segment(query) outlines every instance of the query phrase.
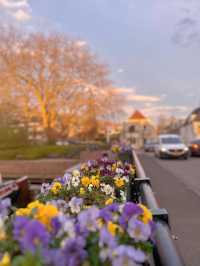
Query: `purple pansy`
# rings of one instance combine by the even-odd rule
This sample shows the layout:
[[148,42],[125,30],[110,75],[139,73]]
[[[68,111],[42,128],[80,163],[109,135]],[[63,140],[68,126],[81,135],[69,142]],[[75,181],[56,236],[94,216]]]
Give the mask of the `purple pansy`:
[[70,200],[69,204],[68,204],[72,213],[77,213],[75,214],[79,213],[83,204],[83,200],[82,198],[74,197]]
[[114,203],[112,204],[111,204],[107,206],[100,210],[99,216],[105,221],[108,222],[108,221],[112,221],[113,219],[113,212],[117,212],[119,209],[119,205],[118,203]]
[[115,238],[109,233],[106,227],[102,227],[100,231],[99,238],[99,243],[100,247],[107,246],[110,248],[116,248],[117,244],[117,242]]
[[47,247],[49,243],[50,239],[50,235],[43,224],[36,220],[29,220],[24,217],[17,217],[15,221],[14,222],[14,232],[15,240],[17,240],[20,244],[22,251],[29,250],[32,252],[36,252],[35,251],[39,246],[43,248]]
[[24,236],[25,228],[28,223],[29,223],[30,219],[26,217],[22,216],[17,216],[13,222],[13,235],[15,240],[19,240],[20,239]]
[[47,203],[49,203],[53,205],[59,209],[59,211],[63,212],[64,213],[68,210],[69,206],[67,202],[65,200],[59,199],[57,200],[52,200]]
[[124,228],[126,228],[129,220],[131,217],[135,217],[136,218],[143,213],[142,207],[141,209],[138,205],[131,202],[127,202],[124,206],[122,212],[121,217],[120,215],[119,221],[120,225]]
[[70,182],[72,177],[70,173],[65,173],[65,174],[62,179],[61,182],[63,185],[68,185]]
[[146,259],[146,256],[144,252],[131,246],[124,245],[120,245],[114,250],[114,254],[116,254],[116,255],[113,260],[113,264],[111,264],[115,266],[128,265],[137,265],[137,263],[144,263]]
[[109,222],[107,221],[112,221],[113,217],[112,214],[108,209],[104,208],[102,209],[101,209],[99,213],[99,217],[103,219],[104,221]]
[[55,235],[58,233],[61,228],[61,221],[60,223],[59,219],[57,215],[56,217],[52,218],[51,222],[52,234]]
[[93,232],[97,230],[98,229],[98,225],[97,220],[99,217],[99,209],[96,207],[94,206],[81,212],[78,216],[78,221],[80,225],[80,228],[84,230],[85,229],[90,230],[88,231],[93,231]]
[[11,202],[10,198],[7,198],[0,200],[0,217],[3,218],[7,216],[9,212],[9,207],[11,206]]
[[77,237],[77,238],[67,240],[63,249],[61,253],[62,255],[63,262],[65,262],[66,263],[62,265],[73,266],[80,266],[87,256],[87,253],[85,249],[85,243],[86,245],[85,239],[81,237]]
[[128,224],[128,228],[127,232],[129,233],[130,237],[134,238],[135,241],[146,241],[150,238],[151,234],[151,229],[149,224],[145,224],[139,220],[134,217],[133,217],[129,220]]

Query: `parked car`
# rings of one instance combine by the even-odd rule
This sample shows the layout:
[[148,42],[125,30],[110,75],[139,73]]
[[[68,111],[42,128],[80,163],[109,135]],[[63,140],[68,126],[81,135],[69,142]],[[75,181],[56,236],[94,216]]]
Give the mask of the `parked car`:
[[200,156],[200,139],[195,139],[197,140],[193,140],[190,144],[189,146],[190,150],[190,154],[193,156]]
[[147,140],[144,145],[144,151],[147,152],[154,152],[156,144],[156,141],[154,140]]
[[155,156],[159,158],[179,158],[188,159],[189,155],[190,154],[189,149],[183,142],[179,135],[169,134],[162,134],[164,135],[159,135],[158,140],[158,142],[155,148]]

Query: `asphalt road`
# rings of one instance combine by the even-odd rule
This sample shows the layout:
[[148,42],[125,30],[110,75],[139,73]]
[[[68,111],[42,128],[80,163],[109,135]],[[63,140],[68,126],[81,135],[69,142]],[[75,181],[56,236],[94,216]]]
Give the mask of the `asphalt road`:
[[153,155],[141,153],[139,157],[147,175],[147,176],[152,178],[152,185],[155,195],[158,200],[160,207],[168,209],[171,227],[172,229],[172,234],[177,237],[176,243],[187,266],[200,266],[200,158],[192,158],[187,161],[183,160],[164,160],[156,159]]

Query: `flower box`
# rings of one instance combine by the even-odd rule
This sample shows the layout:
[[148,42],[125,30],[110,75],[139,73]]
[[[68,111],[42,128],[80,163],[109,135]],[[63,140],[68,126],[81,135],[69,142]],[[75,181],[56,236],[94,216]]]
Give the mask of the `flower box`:
[[[1,258],[0,265],[11,265],[50,266],[79,266],[98,266],[102,265],[107,266],[111,265],[115,266],[126,265],[147,265],[148,258],[152,252],[153,244],[152,246],[154,224],[152,220],[152,214],[145,206],[131,202],[126,202],[127,187],[129,183],[129,179],[133,177],[135,172],[134,167],[127,163],[123,163],[117,160],[110,160],[105,156],[97,161],[91,161],[72,171],[72,173],[67,173],[62,177],[57,178],[50,184],[43,184],[41,188],[41,193],[36,201],[30,203],[24,208],[14,210],[9,206],[8,201],[1,201],[0,232],[0,248]],[[8,212],[12,209],[12,215],[8,217]]]

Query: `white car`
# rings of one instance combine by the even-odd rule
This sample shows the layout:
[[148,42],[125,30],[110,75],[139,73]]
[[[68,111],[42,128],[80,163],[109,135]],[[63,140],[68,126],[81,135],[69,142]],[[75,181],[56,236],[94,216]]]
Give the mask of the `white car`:
[[184,144],[179,135],[168,134],[158,135],[158,141],[156,146],[155,147],[155,156],[159,158],[179,158],[188,159],[189,155],[189,148]]

